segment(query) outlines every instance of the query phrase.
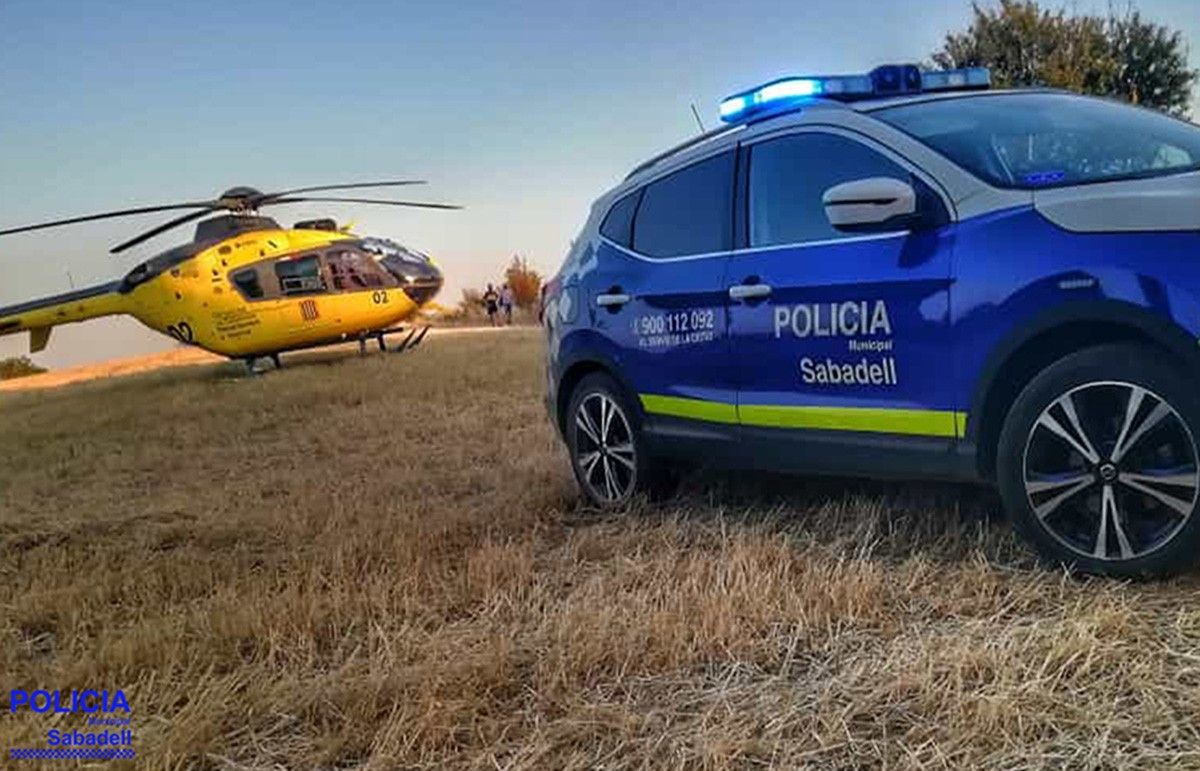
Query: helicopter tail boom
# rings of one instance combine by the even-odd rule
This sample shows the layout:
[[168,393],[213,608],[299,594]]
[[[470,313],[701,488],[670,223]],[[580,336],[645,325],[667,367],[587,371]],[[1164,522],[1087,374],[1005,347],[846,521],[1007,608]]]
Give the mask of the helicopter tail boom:
[[8,335],[26,331],[30,332],[30,352],[35,353],[44,349],[47,345],[52,327],[125,312],[124,297],[119,291],[121,283],[117,281],[6,307],[0,307],[0,336]]

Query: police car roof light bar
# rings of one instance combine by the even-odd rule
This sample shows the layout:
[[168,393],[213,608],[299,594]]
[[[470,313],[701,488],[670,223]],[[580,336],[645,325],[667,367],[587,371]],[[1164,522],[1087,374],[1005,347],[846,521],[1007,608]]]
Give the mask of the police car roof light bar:
[[822,98],[842,101],[898,95],[989,88],[992,82],[988,68],[979,67],[951,70],[922,72],[916,65],[884,65],[864,75],[812,76],[783,78],[728,97],[719,104],[720,118],[727,123],[736,123],[755,116],[789,110],[809,100]]
[[927,92],[932,91],[946,91],[987,89],[991,87],[991,79],[990,70],[985,67],[971,67],[962,69],[922,72],[922,90]]

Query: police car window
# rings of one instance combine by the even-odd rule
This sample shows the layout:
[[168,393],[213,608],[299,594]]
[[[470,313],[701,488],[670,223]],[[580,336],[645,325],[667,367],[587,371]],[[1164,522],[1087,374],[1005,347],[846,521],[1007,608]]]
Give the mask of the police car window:
[[892,177],[911,183],[912,177],[905,169],[876,151],[858,142],[838,135],[821,133],[805,133],[792,135],[754,145],[751,152],[749,171],[750,246],[764,246],[843,238],[852,235],[837,230],[828,222],[822,200],[825,190],[844,182],[871,177]]
[[628,247],[632,246],[632,235],[633,219],[640,197],[641,191],[637,191],[622,198],[612,206],[600,227],[601,234],[622,246]]
[[1120,103],[1063,94],[1035,93],[986,95],[912,104],[873,111],[872,115],[899,128],[992,185],[1005,188],[1032,189],[1171,174],[1200,169],[1200,126]]
[[636,251],[654,257],[668,257],[726,251],[732,247],[732,186],[735,154],[728,152],[684,168],[645,187],[634,221],[633,245]]

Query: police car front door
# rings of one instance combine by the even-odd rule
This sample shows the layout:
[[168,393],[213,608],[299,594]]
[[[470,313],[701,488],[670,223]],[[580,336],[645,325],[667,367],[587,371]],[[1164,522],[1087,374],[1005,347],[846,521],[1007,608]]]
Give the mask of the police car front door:
[[[766,435],[787,438],[841,437],[855,439],[886,434],[932,437],[946,442],[957,434],[951,398],[947,339],[952,237],[942,200],[895,157],[855,136],[824,130],[790,134],[749,145],[745,180],[746,244],[730,261],[730,325],[735,364],[739,370],[738,413],[746,438]],[[895,177],[916,186],[921,207],[933,207],[931,226],[911,232],[845,233],[832,228],[825,214],[822,194],[835,184],[875,177]]]

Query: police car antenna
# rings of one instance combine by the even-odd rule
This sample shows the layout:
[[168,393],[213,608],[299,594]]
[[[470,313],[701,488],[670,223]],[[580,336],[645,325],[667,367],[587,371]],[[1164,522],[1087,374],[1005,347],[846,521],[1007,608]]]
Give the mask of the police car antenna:
[[695,102],[692,102],[690,105],[691,111],[697,123],[702,134],[706,131],[706,129],[697,109]]

